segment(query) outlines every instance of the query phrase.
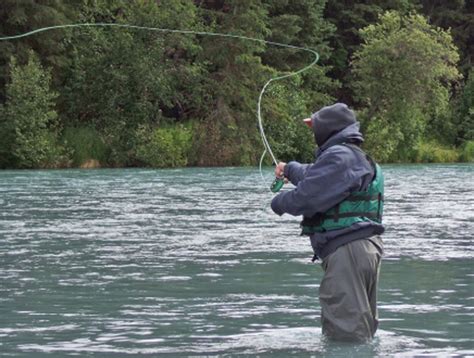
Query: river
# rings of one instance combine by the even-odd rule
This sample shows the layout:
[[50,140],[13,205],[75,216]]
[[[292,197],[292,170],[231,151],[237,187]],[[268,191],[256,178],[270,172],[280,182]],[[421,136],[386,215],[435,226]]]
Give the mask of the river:
[[[365,357],[432,355],[474,355],[474,238],[474,164],[456,165],[391,165],[383,167],[386,179],[385,225],[387,229],[384,235],[385,253],[380,277],[379,302],[380,326],[375,339],[366,345],[329,342],[322,336],[319,319],[318,287],[323,273],[320,265],[311,263],[312,252],[307,238],[299,236],[298,218],[274,215],[268,206],[272,195],[264,186],[256,168],[201,168],[166,170],[129,169],[0,171],[0,355],[16,357],[62,357],[68,355],[114,357],[137,355],[167,356],[232,355],[236,354],[285,357],[289,355]],[[268,185],[272,179],[271,168],[266,168]]]

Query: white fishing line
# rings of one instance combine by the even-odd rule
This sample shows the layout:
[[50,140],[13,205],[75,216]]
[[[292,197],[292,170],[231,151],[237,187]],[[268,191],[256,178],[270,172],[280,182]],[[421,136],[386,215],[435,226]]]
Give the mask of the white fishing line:
[[[199,35],[232,38],[251,41],[286,48],[304,51],[312,53],[314,57],[313,61],[308,65],[296,71],[283,75],[272,78],[265,83],[259,95],[257,105],[257,114],[259,130],[264,148],[259,164],[259,169],[263,182],[265,183],[262,168],[264,158],[267,153],[271,156],[273,162],[276,166],[278,162],[270,146],[264,131],[261,110],[261,102],[266,89],[272,82],[294,76],[300,74],[314,66],[319,61],[319,54],[315,51],[309,48],[291,45],[270,41],[240,35],[220,33],[186,30],[182,30],[159,28],[143,26],[125,24],[107,23],[79,23],[75,24],[68,24],[45,27],[30,31],[22,34],[9,36],[0,37],[0,41],[4,41],[13,40],[29,36],[46,31],[69,28],[88,27],[108,27],[125,28],[152,31],[161,32]],[[264,184],[267,189],[268,187],[266,184]]]

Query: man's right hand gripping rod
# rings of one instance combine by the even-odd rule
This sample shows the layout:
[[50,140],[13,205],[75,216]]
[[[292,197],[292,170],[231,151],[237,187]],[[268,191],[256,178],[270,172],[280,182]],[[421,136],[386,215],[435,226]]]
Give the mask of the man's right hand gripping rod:
[[275,179],[272,184],[270,188],[270,189],[273,193],[277,193],[283,186],[285,182],[284,175],[284,169],[286,165],[287,164],[283,162],[279,162],[276,167],[275,170]]

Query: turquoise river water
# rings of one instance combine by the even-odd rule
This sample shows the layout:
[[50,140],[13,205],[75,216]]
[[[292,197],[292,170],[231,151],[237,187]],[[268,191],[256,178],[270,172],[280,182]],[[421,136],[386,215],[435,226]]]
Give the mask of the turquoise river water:
[[[128,169],[37,171],[0,171],[0,355],[7,357],[57,357],[70,356],[127,357],[135,355],[164,356],[213,356],[254,355],[273,357],[294,355],[322,357],[341,356],[349,357],[474,356],[474,238],[474,165],[413,165],[409,166],[386,166],[385,254],[380,277],[379,298],[380,327],[374,340],[366,345],[329,342],[320,333],[318,289],[322,273],[320,265],[311,263],[312,252],[307,238],[299,236],[298,218],[274,216],[269,207],[272,194],[264,188],[258,170],[254,168],[238,168],[158,170]],[[266,170],[268,185],[272,179],[272,168]]]

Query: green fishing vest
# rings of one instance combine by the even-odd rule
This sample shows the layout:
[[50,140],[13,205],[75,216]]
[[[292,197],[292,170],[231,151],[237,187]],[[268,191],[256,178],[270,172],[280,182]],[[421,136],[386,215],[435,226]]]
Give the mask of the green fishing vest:
[[[367,158],[375,169],[375,175],[372,181],[369,185],[366,191],[356,191],[351,193],[348,197],[338,204],[324,213],[318,213],[314,216],[310,218],[304,217],[301,223],[302,231],[301,235],[310,235],[314,233],[340,229],[348,227],[358,222],[371,222],[382,223],[383,208],[384,180],[381,168],[368,155]],[[344,144],[362,152],[362,150],[351,145]]]

